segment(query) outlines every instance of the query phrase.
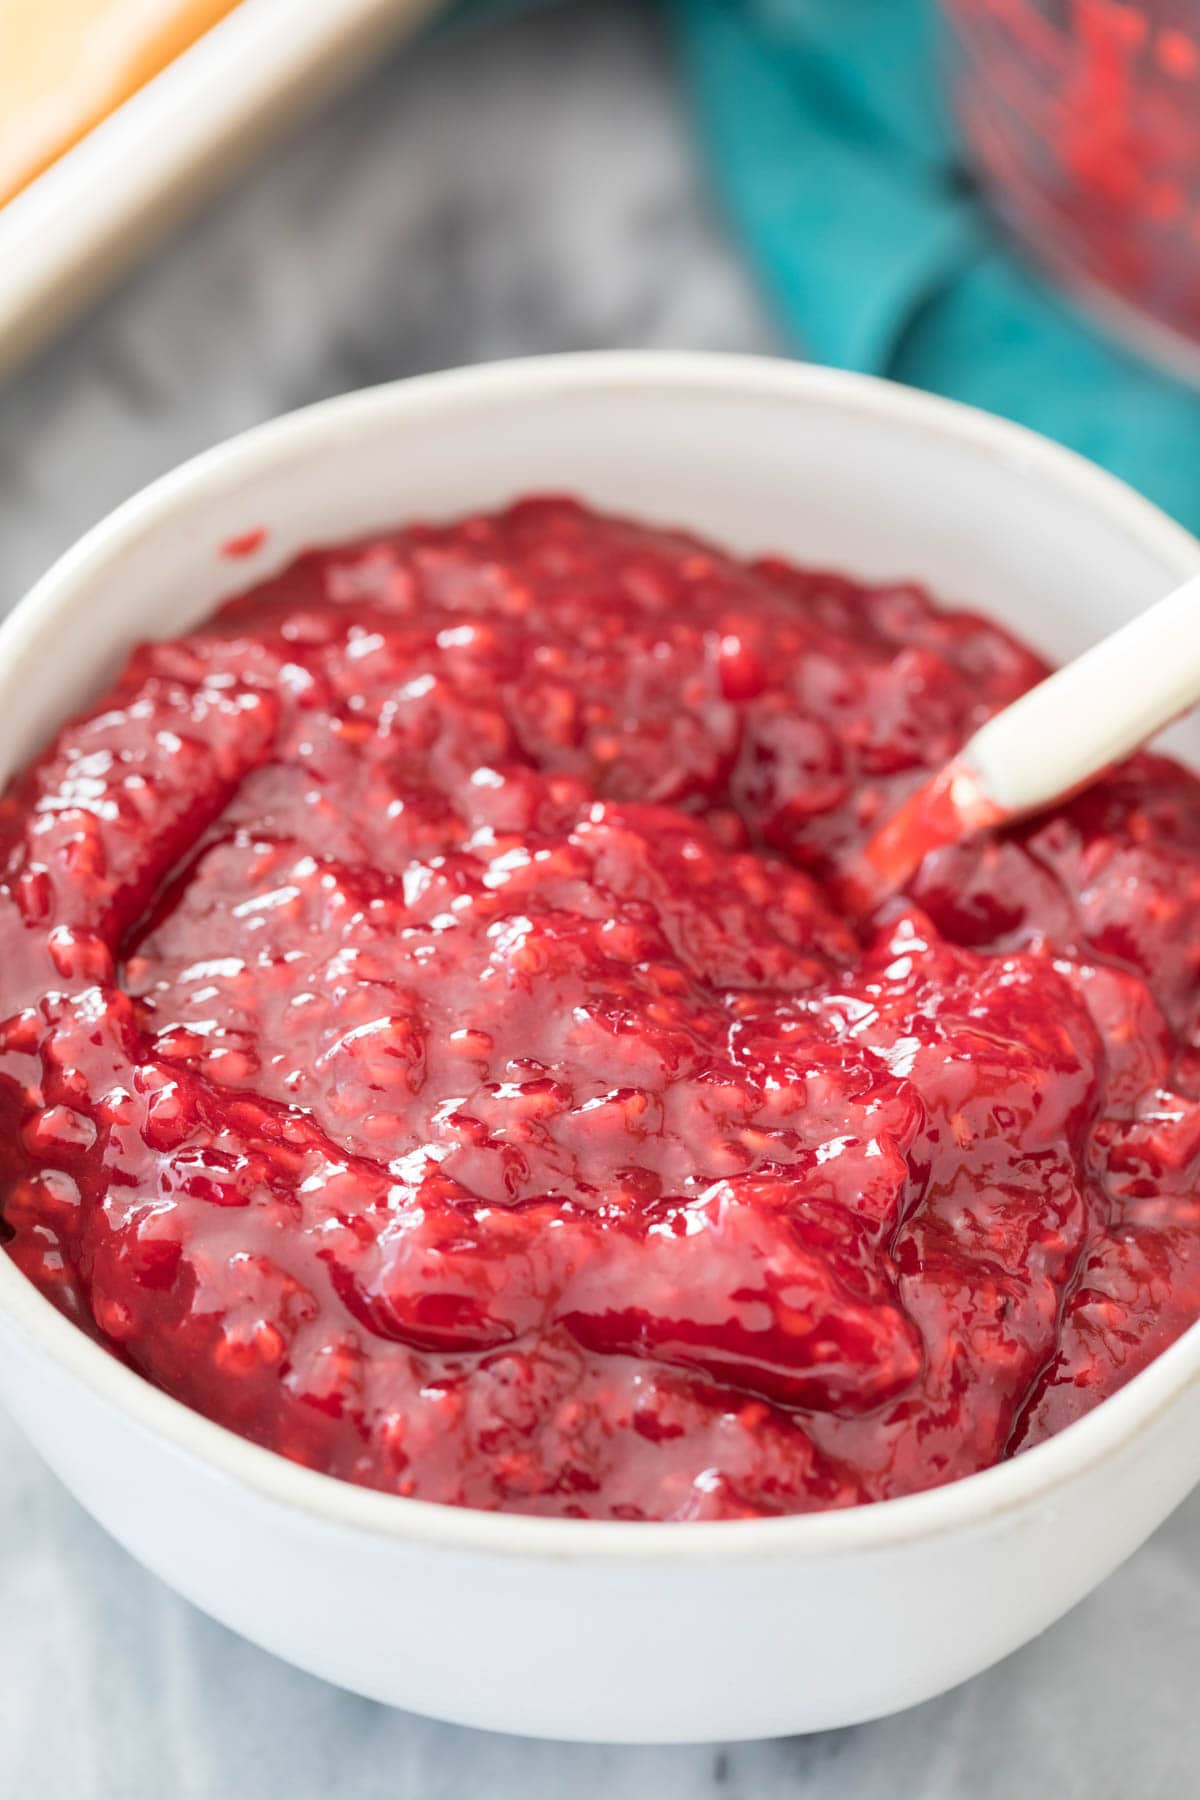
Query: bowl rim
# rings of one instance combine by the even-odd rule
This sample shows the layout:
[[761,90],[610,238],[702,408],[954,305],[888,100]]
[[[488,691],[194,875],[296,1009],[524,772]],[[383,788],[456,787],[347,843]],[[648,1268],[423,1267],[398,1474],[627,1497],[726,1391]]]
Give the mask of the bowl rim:
[[[1200,1378],[1200,1321],[1115,1394],[1058,1434],[1010,1461],[914,1495],[828,1512],[688,1523],[583,1520],[481,1511],[370,1490],[297,1464],[200,1415],[121,1363],[59,1311],[0,1252],[0,1323],[13,1329],[20,1345],[175,1455],[201,1463],[217,1478],[330,1525],[427,1548],[556,1561],[840,1556],[892,1550],[944,1534],[977,1529],[1049,1497],[1140,1437]],[[525,358],[413,377],[325,400],[257,426],[196,456],[143,489],[94,526],[37,582],[0,626],[0,699],[58,623],[84,601],[93,575],[206,495],[225,492],[256,471],[335,452],[348,438],[397,418],[513,405],[534,396],[659,393],[774,399],[793,409],[831,411],[908,426],[914,433],[946,439],[1047,483],[1097,511],[1182,577],[1200,567],[1200,542],[1122,481],[1031,430],[968,406],[875,377],[769,357],[707,352],[599,351]]]

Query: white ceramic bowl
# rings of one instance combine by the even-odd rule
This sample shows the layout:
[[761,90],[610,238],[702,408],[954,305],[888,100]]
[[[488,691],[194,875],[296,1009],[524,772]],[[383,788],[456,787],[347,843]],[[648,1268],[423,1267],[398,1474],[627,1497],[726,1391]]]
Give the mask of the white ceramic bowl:
[[[747,1738],[844,1725],[916,1703],[979,1671],[1041,1631],[1108,1574],[1154,1529],[1200,1476],[1200,1325],[1091,1416],[1017,1460],[934,1492],[846,1512],[752,1522],[668,1525],[540,1520],[461,1511],[359,1490],[290,1464],[210,1423],[138,1379],[74,1329],[0,1255],[0,1395],[70,1490],[142,1562],[219,1620],[297,1665],[371,1697],[443,1718],[511,1732],[627,1742]],[[259,430],[204,456],[123,507],[61,561],[0,630],[0,777],[30,756],[141,635],[171,634],[302,547],[427,514],[451,514],[535,490],[572,490],[600,506],[688,525],[740,550],[771,549],[871,576],[917,576],[945,597],[974,602],[1059,656],[1111,628],[1200,564],[1198,544],[1129,490],[1076,458],[1006,423],[884,383],[767,360],[621,354],[519,363],[423,379],[331,402]],[[221,558],[223,541],[260,525],[269,535],[248,562]]]

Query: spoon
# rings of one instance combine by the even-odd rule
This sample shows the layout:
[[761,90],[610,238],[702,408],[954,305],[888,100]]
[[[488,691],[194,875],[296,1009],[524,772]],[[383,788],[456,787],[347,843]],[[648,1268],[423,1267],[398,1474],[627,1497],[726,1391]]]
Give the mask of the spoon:
[[1008,824],[1075,794],[1200,701],[1200,575],[1196,575],[989,719],[940,772],[925,783],[868,839],[851,885],[858,899],[872,906],[904,884],[931,851],[967,840],[980,831]]

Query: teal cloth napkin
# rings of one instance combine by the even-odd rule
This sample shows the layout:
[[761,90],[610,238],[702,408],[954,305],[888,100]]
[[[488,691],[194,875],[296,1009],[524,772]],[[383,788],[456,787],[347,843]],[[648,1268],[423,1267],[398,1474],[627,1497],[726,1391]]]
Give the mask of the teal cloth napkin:
[[[1071,446],[1122,476],[1194,530],[1200,531],[1200,396],[1102,337],[1015,256],[964,174],[963,159],[942,99],[936,0],[660,0],[678,44],[679,58],[717,191],[796,351],[822,363],[876,372],[1005,414]],[[487,13],[513,0],[473,0]]]

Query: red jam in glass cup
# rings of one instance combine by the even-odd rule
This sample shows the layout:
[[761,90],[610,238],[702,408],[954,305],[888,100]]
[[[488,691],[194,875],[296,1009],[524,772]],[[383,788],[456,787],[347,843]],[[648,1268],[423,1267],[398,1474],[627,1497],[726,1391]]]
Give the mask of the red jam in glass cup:
[[990,192],[1013,227],[1043,263],[1132,332],[1140,347],[1168,357],[1184,373],[1200,377],[1200,0],[943,0],[954,48],[954,94],[961,127]]

